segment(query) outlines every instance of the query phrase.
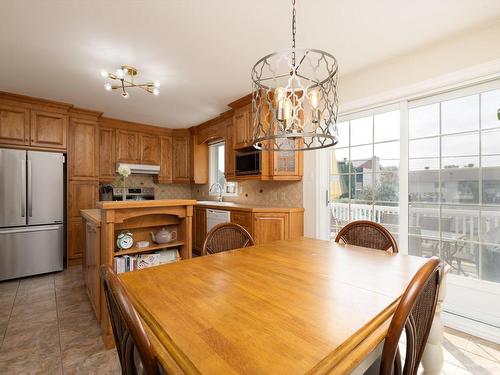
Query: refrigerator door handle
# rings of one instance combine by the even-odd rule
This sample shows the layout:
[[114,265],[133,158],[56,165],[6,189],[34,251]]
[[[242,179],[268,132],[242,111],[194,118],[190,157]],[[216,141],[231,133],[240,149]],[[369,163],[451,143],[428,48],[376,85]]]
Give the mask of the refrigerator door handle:
[[26,164],[25,160],[21,160],[21,183],[22,187],[21,204],[21,217],[25,217],[26,213]]
[[29,217],[32,217],[32,175],[31,160],[28,159],[27,162],[28,174],[27,172],[28,184],[28,190],[27,194],[28,200],[28,213]]
[[30,232],[51,231],[56,231],[61,229],[61,225],[55,225],[53,226],[46,226],[26,227],[18,228],[0,229],[0,234],[9,234],[22,233]]

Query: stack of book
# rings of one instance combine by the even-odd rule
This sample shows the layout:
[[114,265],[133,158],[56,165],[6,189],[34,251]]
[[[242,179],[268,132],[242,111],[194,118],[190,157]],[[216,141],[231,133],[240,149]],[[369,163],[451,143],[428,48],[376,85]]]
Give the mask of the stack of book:
[[119,256],[114,258],[114,269],[116,273],[120,273],[132,271],[139,269],[142,269],[168,263],[175,262],[181,259],[179,253],[177,249],[169,249],[167,250],[163,250],[150,254],[131,255]]

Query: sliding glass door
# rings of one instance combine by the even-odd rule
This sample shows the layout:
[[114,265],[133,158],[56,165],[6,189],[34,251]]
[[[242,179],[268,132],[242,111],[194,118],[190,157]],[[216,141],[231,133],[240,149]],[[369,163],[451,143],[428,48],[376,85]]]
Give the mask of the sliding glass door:
[[465,317],[471,322],[482,322],[485,338],[491,330],[493,337],[500,337],[500,89],[500,82],[496,81],[409,101],[403,101],[395,105],[343,116],[338,124],[340,141],[336,147],[322,152],[328,153],[329,165],[328,207],[330,218],[330,238],[334,239],[339,229],[348,222],[355,220],[371,220],[383,224],[394,234],[400,245],[400,252],[425,257],[438,256],[449,265],[448,292],[445,307],[449,317]]

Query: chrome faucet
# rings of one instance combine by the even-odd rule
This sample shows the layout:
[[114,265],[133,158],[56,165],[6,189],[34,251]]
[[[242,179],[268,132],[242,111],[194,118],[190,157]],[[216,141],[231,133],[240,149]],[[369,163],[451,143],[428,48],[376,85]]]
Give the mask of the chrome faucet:
[[218,193],[219,195],[217,199],[219,203],[223,201],[223,190],[222,186],[218,183],[215,183],[211,185],[209,189],[209,193],[210,193],[215,189],[213,188],[218,188]]

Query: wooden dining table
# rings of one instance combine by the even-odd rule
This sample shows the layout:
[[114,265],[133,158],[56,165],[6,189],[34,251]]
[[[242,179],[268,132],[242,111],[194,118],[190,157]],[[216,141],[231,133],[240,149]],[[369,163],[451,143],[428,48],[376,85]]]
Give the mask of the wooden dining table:
[[[244,248],[123,274],[120,277],[141,318],[160,363],[169,373],[208,374],[335,374],[362,373],[370,366],[380,353],[390,320],[408,283],[424,262],[425,258],[384,252],[366,248],[307,238],[299,238]],[[429,342],[434,337],[434,348],[424,355],[424,374],[440,373],[439,323],[435,333],[430,333]]]

